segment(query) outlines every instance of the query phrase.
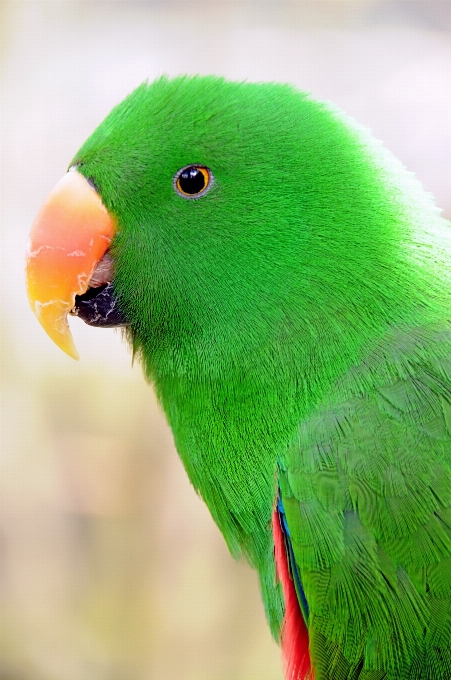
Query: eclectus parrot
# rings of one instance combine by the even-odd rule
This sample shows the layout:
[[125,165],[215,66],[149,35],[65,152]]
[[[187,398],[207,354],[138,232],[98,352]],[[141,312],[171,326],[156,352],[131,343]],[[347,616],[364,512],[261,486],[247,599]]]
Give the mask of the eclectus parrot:
[[35,220],[27,251],[27,285],[31,306],[48,334],[69,355],[77,357],[66,318],[71,313],[96,326],[122,326],[166,414],[179,453],[195,490],[204,498],[234,557],[244,555],[259,574],[264,604],[273,635],[282,640],[286,677],[291,680],[451,680],[451,227],[413,176],[361,127],[328,104],[320,103],[287,85],[236,83],[215,77],[162,78],[140,86],[109,114],[78,152]]

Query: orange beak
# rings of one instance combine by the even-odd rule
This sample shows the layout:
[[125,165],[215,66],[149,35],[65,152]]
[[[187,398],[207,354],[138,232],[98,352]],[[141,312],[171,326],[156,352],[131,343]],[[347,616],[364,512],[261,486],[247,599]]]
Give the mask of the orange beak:
[[28,241],[26,257],[26,278],[27,292],[32,310],[48,335],[61,349],[74,359],[79,359],[68,324],[67,316],[74,306],[76,296],[85,293],[97,264],[109,247],[116,231],[116,223],[104,206],[99,196],[84,177],[74,170],[70,170],[55,186],[34,221]]

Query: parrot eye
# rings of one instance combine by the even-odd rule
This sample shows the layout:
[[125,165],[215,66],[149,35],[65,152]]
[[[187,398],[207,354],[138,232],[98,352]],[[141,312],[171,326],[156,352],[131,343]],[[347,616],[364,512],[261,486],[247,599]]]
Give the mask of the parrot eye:
[[191,199],[197,198],[205,194],[211,187],[213,179],[213,175],[207,167],[198,165],[188,165],[178,171],[174,178],[174,189],[181,197]]

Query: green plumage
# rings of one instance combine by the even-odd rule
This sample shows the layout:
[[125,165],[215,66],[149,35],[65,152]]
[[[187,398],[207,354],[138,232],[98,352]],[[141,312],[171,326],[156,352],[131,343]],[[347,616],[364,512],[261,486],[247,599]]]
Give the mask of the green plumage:
[[[308,626],[315,680],[447,680],[451,675],[451,229],[416,180],[366,132],[332,108],[283,85],[230,83],[216,77],[163,79],[137,89],[105,119],[73,160],[81,173],[94,181],[107,208],[118,217],[118,231],[112,250],[116,263],[115,290],[131,324],[127,335],[157,393],[173,431],[177,447],[194,487],[204,497],[234,556],[243,553],[259,572],[268,619],[277,636],[283,613],[281,590],[276,584],[270,520],[279,484],[292,539],[294,552],[310,610]],[[210,167],[215,181],[210,191],[196,200],[185,200],[174,191],[173,177],[181,167],[196,163]]]

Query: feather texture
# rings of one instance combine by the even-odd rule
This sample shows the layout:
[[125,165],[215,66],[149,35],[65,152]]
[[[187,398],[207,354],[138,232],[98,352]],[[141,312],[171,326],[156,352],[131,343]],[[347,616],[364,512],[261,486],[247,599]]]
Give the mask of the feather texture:
[[446,417],[451,399],[451,322],[428,329],[414,329],[393,333],[359,365],[340,378],[320,407],[301,425],[279,471],[283,478],[284,502],[294,552],[310,608],[309,633],[317,678],[368,678],[442,680],[451,677],[451,431]]
[[[310,654],[315,680],[445,680],[451,678],[451,230],[419,183],[370,135],[338,111],[285,85],[232,83],[213,77],[188,77],[142,85],[107,117],[71,162],[97,186],[104,204],[117,220],[118,231],[111,249],[115,272],[113,286],[129,324],[126,333],[166,413],[179,452],[194,487],[204,497],[234,556],[244,555],[259,572],[265,606],[273,633],[278,639],[284,611],[288,611],[286,631],[300,611],[292,606],[293,586],[275,522],[276,553],[285,596],[275,579],[274,540],[270,527],[277,478],[295,560],[307,601]],[[187,201],[174,190],[174,175],[191,162],[209,167],[215,182],[202,198]]]

